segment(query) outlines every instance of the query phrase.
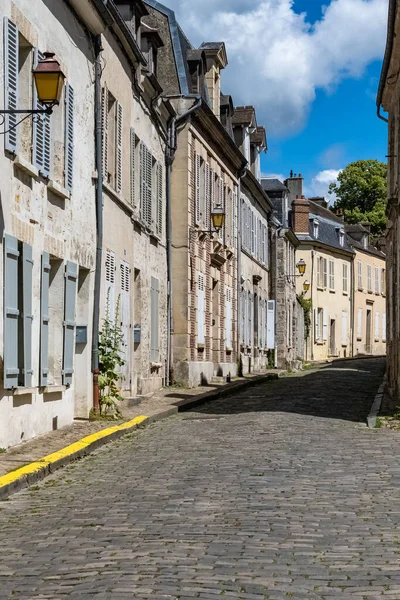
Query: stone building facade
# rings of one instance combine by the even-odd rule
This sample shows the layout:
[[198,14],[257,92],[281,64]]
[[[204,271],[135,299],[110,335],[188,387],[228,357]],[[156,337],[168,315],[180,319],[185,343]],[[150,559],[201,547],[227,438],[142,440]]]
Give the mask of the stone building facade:
[[388,193],[386,247],[387,264],[386,289],[386,311],[387,319],[386,328],[387,368],[388,388],[390,393],[394,398],[398,398],[400,394],[400,305],[398,299],[398,293],[400,281],[399,267],[400,263],[400,164],[399,155],[400,133],[400,81],[398,77],[398,73],[400,66],[400,12],[398,3],[394,0],[389,0],[387,40],[377,99],[378,116],[387,121],[385,117],[381,117],[381,106],[388,114]]
[[[34,3],[23,0],[4,0],[0,6],[1,29],[0,58],[0,94],[2,106],[7,109],[28,109],[37,107],[36,89],[33,82],[32,69],[44,51],[56,52],[66,77],[62,100],[50,116],[26,119],[14,129],[21,116],[8,116],[1,129],[10,131],[1,137],[0,166],[0,187],[3,258],[0,268],[0,277],[4,292],[1,296],[0,326],[1,350],[4,369],[0,394],[0,447],[7,447],[71,423],[76,413],[88,415],[91,405],[91,334],[96,237],[93,174],[95,169],[93,125],[94,121],[93,50],[83,22],[79,20],[66,1],[61,6],[40,0]],[[81,340],[75,345],[75,325],[83,328]]]

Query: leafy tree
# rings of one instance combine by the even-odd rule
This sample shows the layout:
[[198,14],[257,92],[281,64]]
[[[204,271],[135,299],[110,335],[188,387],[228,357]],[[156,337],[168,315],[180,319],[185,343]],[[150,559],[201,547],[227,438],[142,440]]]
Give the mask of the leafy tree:
[[349,164],[338,176],[338,183],[330,183],[329,194],[335,193],[337,197],[332,210],[342,209],[344,212],[345,222],[352,224],[365,221],[370,223],[372,233],[379,236],[386,228],[386,218],[385,213],[387,201],[387,165],[374,159],[369,160],[360,160]]

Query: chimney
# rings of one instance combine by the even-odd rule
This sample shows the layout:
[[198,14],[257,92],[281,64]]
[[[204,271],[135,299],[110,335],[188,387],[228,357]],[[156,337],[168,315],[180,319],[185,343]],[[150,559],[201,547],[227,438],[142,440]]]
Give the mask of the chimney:
[[292,224],[295,234],[309,234],[309,202],[303,197],[298,197],[292,202]]
[[286,178],[285,184],[289,191],[289,204],[291,204],[297,197],[301,198],[303,195],[303,178],[301,174],[297,175],[291,171],[291,175],[287,180]]
[[371,224],[368,222],[361,222],[360,224],[370,233],[371,231]]

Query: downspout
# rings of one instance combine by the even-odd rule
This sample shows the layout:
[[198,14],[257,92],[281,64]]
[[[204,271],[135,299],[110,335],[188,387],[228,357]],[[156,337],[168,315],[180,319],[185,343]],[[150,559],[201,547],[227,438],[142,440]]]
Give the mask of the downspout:
[[102,124],[101,87],[101,73],[102,71],[101,60],[102,45],[101,36],[96,36],[94,40],[95,54],[95,164],[97,173],[96,190],[96,254],[93,317],[92,352],[93,396],[93,407],[97,412],[99,409],[99,388],[98,384],[99,368],[99,331],[100,309],[101,274],[102,260],[103,228],[103,187],[102,182],[103,178],[102,161]]
[[314,266],[315,252],[313,249],[311,252],[312,260],[311,283],[311,309],[312,313],[310,337],[311,351],[311,360],[314,360],[314,340],[315,324],[314,319],[315,321],[315,313],[313,301],[314,279]]
[[241,353],[240,346],[240,323],[242,311],[241,282],[241,256],[242,242],[241,201],[241,181],[247,170],[243,169],[238,173],[238,183],[237,206],[237,277],[237,357],[239,362]]
[[174,160],[177,147],[176,138],[176,126],[199,108],[203,99],[199,97],[194,105],[187,111],[178,118],[174,117],[170,120],[168,127],[167,143],[165,153],[166,175],[166,241],[167,263],[167,354],[166,377],[166,385],[169,386],[173,384],[173,358],[172,335],[172,221],[171,198],[171,185],[172,165]]
[[275,340],[274,363],[274,368],[277,369],[278,367],[278,329],[277,325],[278,321],[278,237],[283,227],[282,225],[276,228],[274,237],[275,239],[275,266],[274,270],[275,274],[274,278],[274,282],[275,310],[274,316],[275,322]]

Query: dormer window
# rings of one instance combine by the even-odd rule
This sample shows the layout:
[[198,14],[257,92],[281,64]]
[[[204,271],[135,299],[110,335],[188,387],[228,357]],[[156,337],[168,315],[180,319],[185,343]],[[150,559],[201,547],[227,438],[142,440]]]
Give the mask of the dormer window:
[[340,228],[339,230],[338,228],[339,243],[341,247],[344,247],[344,243],[345,235],[344,229]]
[[319,223],[318,219],[313,219],[313,237],[316,239],[320,238],[319,237]]
[[368,235],[364,235],[363,240],[363,245],[364,249],[368,249]]
[[158,49],[163,46],[162,40],[156,29],[151,28],[148,25],[142,24],[141,37],[141,49],[147,61],[147,69],[150,75],[157,75],[157,57]]

